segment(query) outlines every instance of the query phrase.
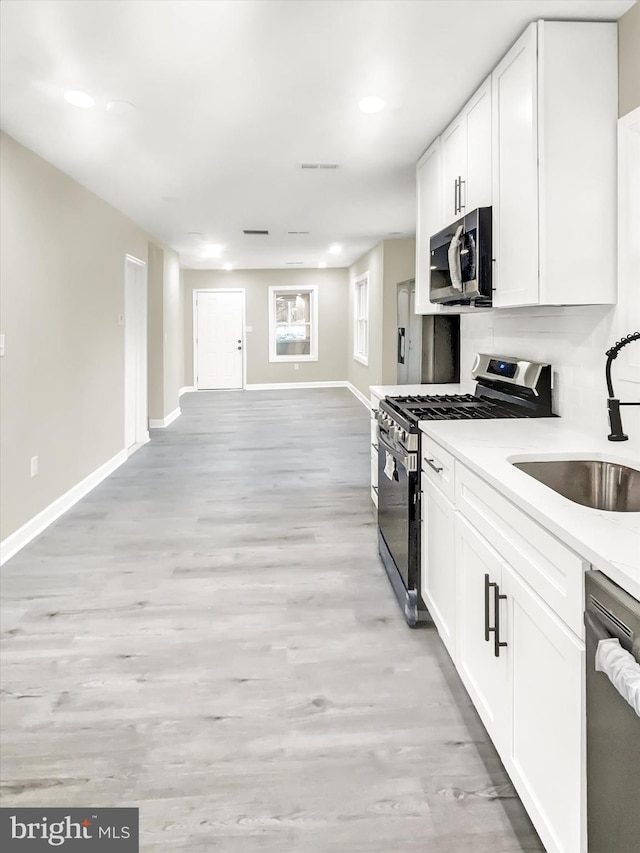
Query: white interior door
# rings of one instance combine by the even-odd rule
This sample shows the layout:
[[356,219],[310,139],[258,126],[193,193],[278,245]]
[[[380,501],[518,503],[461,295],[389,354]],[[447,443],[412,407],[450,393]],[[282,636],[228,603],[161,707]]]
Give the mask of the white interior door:
[[146,266],[144,262],[127,256],[125,264],[125,314],[124,319],[125,337],[125,446],[128,449],[148,439],[147,383],[147,287]]
[[243,387],[244,317],[244,291],[199,291],[196,296],[196,386],[198,390],[211,389],[234,389]]

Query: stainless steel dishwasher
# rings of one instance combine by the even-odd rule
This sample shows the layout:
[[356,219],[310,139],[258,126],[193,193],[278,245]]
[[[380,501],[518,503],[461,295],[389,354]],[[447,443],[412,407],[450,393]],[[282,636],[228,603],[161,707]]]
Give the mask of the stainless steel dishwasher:
[[625,671],[635,679],[640,668],[640,603],[598,571],[587,572],[585,586],[586,665],[587,798],[588,853],[637,853],[640,849],[640,718],[632,706],[613,684],[605,672],[596,670],[596,654],[600,640],[618,638],[621,647],[632,655],[639,670],[634,672],[634,660],[629,660]]

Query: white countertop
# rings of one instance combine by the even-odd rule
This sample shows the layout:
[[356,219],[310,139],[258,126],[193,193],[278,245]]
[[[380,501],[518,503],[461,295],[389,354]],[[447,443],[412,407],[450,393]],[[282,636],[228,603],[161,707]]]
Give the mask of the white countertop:
[[[516,420],[432,421],[419,424],[422,430],[578,554],[640,600],[640,513],[619,513],[594,510],[568,500],[513,466],[510,461],[532,461],[550,458],[604,458],[640,469],[640,460],[624,455],[624,447],[577,431],[563,424],[562,419],[545,418]],[[446,386],[425,386],[436,389]]]

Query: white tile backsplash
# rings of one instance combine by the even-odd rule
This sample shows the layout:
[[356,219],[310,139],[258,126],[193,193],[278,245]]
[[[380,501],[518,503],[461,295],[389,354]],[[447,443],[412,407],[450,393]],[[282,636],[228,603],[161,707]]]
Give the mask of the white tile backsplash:
[[[626,326],[624,312],[611,306],[580,306],[495,310],[473,314],[463,314],[461,318],[461,350],[462,378],[466,382],[475,353],[482,352],[521,357],[552,364],[554,379],[554,411],[572,426],[595,436],[606,436],[609,431],[606,402],[607,396],[605,377],[606,350],[624,335],[636,330]],[[623,427],[631,439],[622,445],[611,444],[613,450],[640,456],[640,405],[622,408]],[[614,361],[612,371],[616,395],[622,400],[640,400],[640,384],[616,376],[618,364]],[[640,347],[640,343],[634,342],[630,347]],[[469,391],[474,383],[469,379]]]

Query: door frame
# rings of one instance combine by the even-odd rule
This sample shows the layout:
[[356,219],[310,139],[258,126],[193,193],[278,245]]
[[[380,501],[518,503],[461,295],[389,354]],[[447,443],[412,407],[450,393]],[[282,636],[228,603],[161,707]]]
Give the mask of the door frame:
[[197,297],[199,293],[240,293],[242,296],[242,385],[241,389],[219,389],[222,390],[245,390],[247,383],[246,335],[247,331],[246,322],[246,288],[217,288],[198,288],[193,290],[192,295],[192,331],[193,353],[193,384],[196,391],[199,391],[197,376],[198,355],[197,338]]
[[[147,262],[128,253],[125,253],[124,264],[124,280],[123,284],[124,308],[121,325],[125,328],[123,339],[123,439],[124,450],[130,455],[150,440],[149,427],[148,373],[149,369],[148,358],[148,291]],[[144,413],[145,429],[140,429],[141,424],[136,421],[136,441],[131,447],[127,447],[127,387],[126,383],[127,365],[126,327],[127,319],[126,312],[127,294],[128,264],[133,264],[141,268],[143,275],[143,305],[140,317],[143,326],[138,331],[143,333],[142,350],[144,361],[144,375],[143,379],[144,397]]]

